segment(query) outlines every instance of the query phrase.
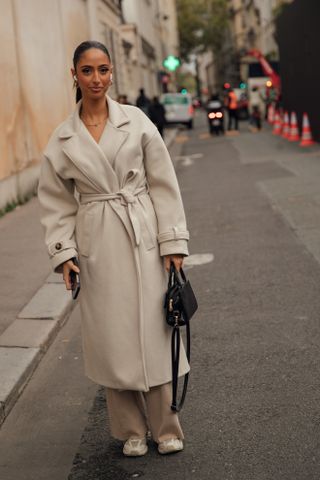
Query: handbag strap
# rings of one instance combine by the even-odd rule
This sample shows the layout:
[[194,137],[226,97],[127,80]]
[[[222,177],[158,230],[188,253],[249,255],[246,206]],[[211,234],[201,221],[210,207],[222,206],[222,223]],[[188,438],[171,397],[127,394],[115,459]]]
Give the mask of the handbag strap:
[[[189,375],[189,371],[184,377],[184,382],[183,389],[180,401],[178,405],[177,404],[178,377],[179,371],[180,349],[181,340],[180,329],[179,324],[173,327],[171,343],[172,363],[172,403],[171,408],[174,412],[178,412],[181,410],[184,403],[187,391]],[[190,364],[191,350],[190,325],[188,320],[186,320],[186,334],[187,340],[186,353],[189,364]]]
[[186,276],[181,266],[179,273],[176,269],[173,262],[172,261],[170,265],[169,278],[168,287],[172,286],[173,285],[175,281],[180,285],[183,285],[185,282],[186,284]]

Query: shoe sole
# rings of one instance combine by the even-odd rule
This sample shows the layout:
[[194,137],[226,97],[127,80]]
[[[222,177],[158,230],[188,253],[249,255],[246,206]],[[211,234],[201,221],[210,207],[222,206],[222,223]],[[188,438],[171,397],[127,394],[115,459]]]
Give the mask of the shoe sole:
[[162,451],[158,449],[159,454],[164,455],[172,454],[177,453],[183,451],[183,448],[178,448],[180,449],[176,449],[167,451]]
[[146,447],[147,448],[143,451],[138,453],[139,452],[135,453],[126,453],[124,450],[123,453],[124,455],[128,457],[136,457],[143,456],[148,452],[148,448]]

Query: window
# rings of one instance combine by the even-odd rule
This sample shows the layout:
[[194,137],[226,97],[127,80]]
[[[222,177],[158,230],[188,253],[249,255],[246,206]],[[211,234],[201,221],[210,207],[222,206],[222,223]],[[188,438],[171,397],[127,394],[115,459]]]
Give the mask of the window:
[[187,96],[183,95],[165,95],[163,99],[163,103],[166,105],[175,105],[173,104],[180,105],[188,105],[189,101]]

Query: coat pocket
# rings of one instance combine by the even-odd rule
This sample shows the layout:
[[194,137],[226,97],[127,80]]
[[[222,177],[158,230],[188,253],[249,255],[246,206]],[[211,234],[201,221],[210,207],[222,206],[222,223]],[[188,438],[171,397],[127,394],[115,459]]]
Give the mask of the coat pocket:
[[76,229],[76,237],[78,248],[79,254],[86,257],[90,256],[90,250],[92,233],[93,219],[94,218],[93,213],[83,211],[79,216]]

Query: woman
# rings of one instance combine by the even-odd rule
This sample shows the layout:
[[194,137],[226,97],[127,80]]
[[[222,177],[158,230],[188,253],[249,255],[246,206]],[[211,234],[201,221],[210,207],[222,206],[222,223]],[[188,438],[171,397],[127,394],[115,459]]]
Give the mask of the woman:
[[[163,310],[163,298],[167,284],[167,273],[171,261],[179,269],[187,252],[188,234],[178,185],[169,155],[157,129],[142,111],[135,106],[120,105],[105,94],[112,82],[112,66],[109,53],[104,45],[91,41],[79,44],[74,54],[74,66],[71,70],[77,89],[77,105],[74,113],[55,130],[45,150],[38,191],[47,246],[54,272],[62,272],[67,289],[71,288],[69,275],[71,270],[81,273],[80,305],[84,360],[86,375],[97,383],[105,386],[112,435],[124,442],[123,454],[133,456],[144,455],[147,451],[146,434],[149,428],[161,454],[183,450],[183,435],[178,416],[170,410],[171,383],[170,327],[166,326]],[[190,369],[183,349],[181,356],[181,376]],[[78,258],[80,270],[72,260],[73,256]]]

